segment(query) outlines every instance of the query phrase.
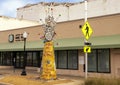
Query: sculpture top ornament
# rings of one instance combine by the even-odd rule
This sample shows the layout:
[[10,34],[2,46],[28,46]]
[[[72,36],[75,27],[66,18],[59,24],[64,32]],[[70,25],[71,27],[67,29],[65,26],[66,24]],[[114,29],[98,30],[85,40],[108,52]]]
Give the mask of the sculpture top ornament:
[[[47,42],[52,41],[55,35],[56,34],[54,28],[55,30],[56,22],[56,21],[61,15],[60,13],[59,15],[56,20],[55,19],[54,21],[53,12],[53,8],[49,9],[51,8],[48,8],[48,12],[45,13],[48,13],[46,18],[45,19],[45,24],[43,24],[44,32],[44,36],[41,37],[41,39],[44,38],[44,42]],[[50,16],[49,12],[50,13],[52,14]],[[40,21],[42,21],[41,18]],[[52,12],[50,12],[50,11],[51,11]]]
[[45,20],[45,24],[43,25],[44,27],[44,33],[45,41],[52,41],[55,34],[54,27],[55,29],[56,22],[54,20],[53,16],[51,16],[49,15]]

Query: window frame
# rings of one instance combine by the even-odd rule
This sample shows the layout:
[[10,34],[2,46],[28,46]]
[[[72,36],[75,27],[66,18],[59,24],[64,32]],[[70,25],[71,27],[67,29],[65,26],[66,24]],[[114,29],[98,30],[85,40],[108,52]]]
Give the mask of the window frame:
[[[78,50],[56,50],[55,52],[57,52],[55,58],[57,57],[57,59],[55,59],[57,63],[56,67],[57,69],[70,70],[78,70],[79,69],[79,65],[78,61],[79,59],[78,54]],[[68,68],[68,51],[77,51],[77,57],[76,55],[77,59],[77,68]],[[58,67],[59,63],[59,62],[58,58],[59,60],[58,56],[58,52],[60,51],[66,51],[67,55],[66,53],[67,57],[66,55],[67,59],[66,61],[67,67],[65,68]]]
[[[2,51],[4,52],[0,52],[0,56],[1,60],[0,58],[1,62],[0,60],[0,66],[12,66],[12,52],[10,51]],[[9,56],[8,57],[8,55],[9,55]],[[8,61],[9,61],[9,62],[8,63]]]
[[[27,56],[28,58],[28,53],[31,53],[32,55],[31,65],[27,65],[28,63],[28,61],[26,62],[26,66],[29,67],[41,67],[40,61],[41,57],[41,54],[39,54],[43,51],[39,50],[41,51],[27,51]],[[36,61],[37,61],[36,65],[34,65],[33,56],[34,58],[33,54],[36,53]],[[42,61],[41,60],[41,62],[42,62]]]
[[[102,48],[104,49],[94,49],[92,50],[96,50],[96,55],[95,53],[96,57],[96,64],[97,68],[96,66],[96,71],[89,71],[88,69],[88,72],[92,72],[97,73],[95,72],[100,73],[111,73],[111,58],[110,54],[111,52],[109,48],[104,48],[106,49]],[[98,51],[101,50],[108,50],[109,52],[108,57],[109,55],[109,61],[108,59],[109,63],[109,71],[108,72],[104,71],[99,71],[98,68],[99,68],[98,65],[98,60],[99,62],[98,57]],[[89,56],[88,55],[88,57],[89,57]]]

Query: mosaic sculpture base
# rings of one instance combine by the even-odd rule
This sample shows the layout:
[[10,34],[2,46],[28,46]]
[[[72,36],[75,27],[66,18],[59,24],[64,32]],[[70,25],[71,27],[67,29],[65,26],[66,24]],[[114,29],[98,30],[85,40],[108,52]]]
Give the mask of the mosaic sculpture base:
[[42,59],[41,69],[40,78],[46,80],[56,79],[57,78],[56,73],[55,59],[54,52],[53,42],[51,41],[49,42],[45,42],[44,47]]

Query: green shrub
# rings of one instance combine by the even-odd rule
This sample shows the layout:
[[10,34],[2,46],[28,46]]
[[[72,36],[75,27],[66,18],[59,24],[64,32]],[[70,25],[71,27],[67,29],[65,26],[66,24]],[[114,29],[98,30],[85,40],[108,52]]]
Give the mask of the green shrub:
[[120,85],[120,79],[115,79],[101,78],[87,78],[89,79],[85,80],[85,85]]

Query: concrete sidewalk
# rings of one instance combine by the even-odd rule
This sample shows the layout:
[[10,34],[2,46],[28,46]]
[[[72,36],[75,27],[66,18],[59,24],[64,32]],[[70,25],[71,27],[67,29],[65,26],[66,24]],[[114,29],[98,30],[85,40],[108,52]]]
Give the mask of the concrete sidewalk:
[[65,84],[70,85],[84,85],[84,81],[82,80],[71,80],[74,82],[67,83],[57,84],[53,84],[56,85],[67,85]]
[[[64,80],[63,81],[65,80],[66,81],[68,82],[61,82],[56,84],[57,83],[54,84],[55,83],[49,84],[38,84],[41,85],[67,85],[65,84],[72,85],[84,85],[84,78],[73,76],[62,75],[58,75],[57,74],[58,78],[57,82]],[[14,69],[16,70],[12,69],[0,69],[0,81],[2,77],[3,78],[7,78],[9,75],[11,79],[12,78],[15,76],[16,78],[14,79],[20,78],[24,78],[26,77],[21,77],[21,75],[22,69]],[[27,82],[30,82],[34,80],[35,81],[35,78],[39,77],[40,74],[35,70],[26,70],[27,74],[26,78],[27,77],[31,76],[29,77],[32,79],[28,79]],[[5,82],[6,84],[0,84],[1,85],[10,85],[6,83],[8,83],[9,82]],[[36,80],[38,82],[39,81],[40,83],[40,80]],[[51,82],[55,82],[53,81],[48,81]],[[23,84],[18,84],[21,85]],[[10,79],[9,81],[11,81]],[[19,82],[21,82],[20,80]],[[4,83],[3,81],[2,83]],[[15,85],[17,85],[16,83]]]

